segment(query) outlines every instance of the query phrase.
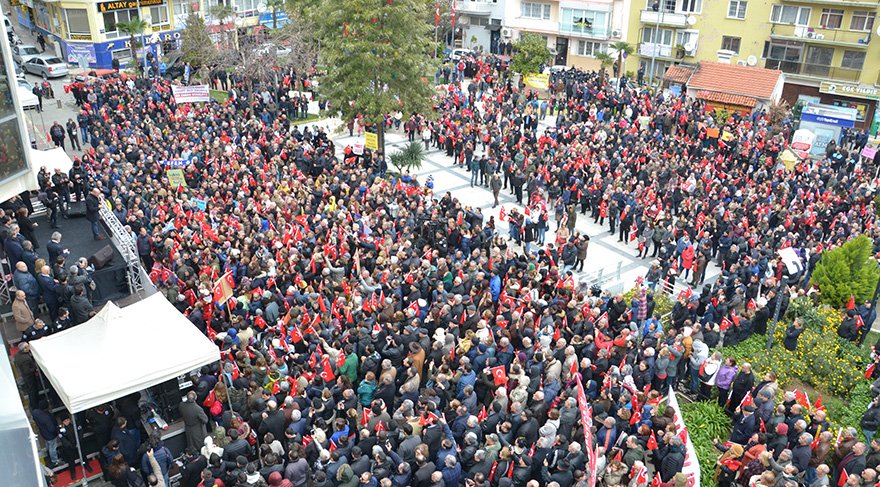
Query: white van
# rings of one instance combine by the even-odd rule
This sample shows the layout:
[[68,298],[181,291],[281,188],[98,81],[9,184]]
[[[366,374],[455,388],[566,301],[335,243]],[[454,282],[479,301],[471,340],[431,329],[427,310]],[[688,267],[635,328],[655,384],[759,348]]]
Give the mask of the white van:
[[14,30],[12,24],[10,20],[6,15],[2,15],[2,19],[5,26],[7,32],[11,32]]

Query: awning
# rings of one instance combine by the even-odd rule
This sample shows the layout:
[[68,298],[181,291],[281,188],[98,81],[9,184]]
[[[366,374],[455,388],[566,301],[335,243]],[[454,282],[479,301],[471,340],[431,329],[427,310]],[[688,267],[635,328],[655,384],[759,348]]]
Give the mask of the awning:
[[153,386],[219,360],[219,349],[165,299],[161,293],[157,293],[123,309],[110,302],[94,317],[87,322],[54,335],[33,341],[30,346],[36,362],[50,382],[69,411],[76,413]]

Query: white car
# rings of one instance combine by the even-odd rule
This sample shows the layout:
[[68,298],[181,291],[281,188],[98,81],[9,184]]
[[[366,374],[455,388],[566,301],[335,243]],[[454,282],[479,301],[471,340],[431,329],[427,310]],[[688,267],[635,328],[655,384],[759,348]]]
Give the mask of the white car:
[[12,46],[13,61],[18,65],[21,65],[31,59],[40,55],[40,50],[36,46],[24,44]]
[[457,48],[459,49],[453,49],[449,56],[452,61],[458,61],[462,58],[468,56],[472,56],[476,55],[474,51],[467,49]]
[[38,97],[32,93],[31,89],[25,88],[20,82],[16,87],[16,92],[19,102],[23,110],[38,108],[39,103]]
[[289,55],[292,51],[290,48],[270,43],[264,43],[257,48],[257,52],[261,54],[273,54],[280,57]]

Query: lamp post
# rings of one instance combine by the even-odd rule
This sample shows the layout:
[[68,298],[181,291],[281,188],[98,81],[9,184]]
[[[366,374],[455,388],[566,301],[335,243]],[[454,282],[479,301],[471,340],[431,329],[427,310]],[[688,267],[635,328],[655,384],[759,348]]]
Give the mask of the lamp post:
[[661,20],[664,14],[664,11],[660,2],[660,0],[656,0],[652,5],[652,9],[658,14],[656,19],[655,30],[652,37],[652,44],[651,69],[649,75],[650,84],[653,85],[655,69],[657,50],[659,43],[657,42],[657,38],[660,33],[660,28]]

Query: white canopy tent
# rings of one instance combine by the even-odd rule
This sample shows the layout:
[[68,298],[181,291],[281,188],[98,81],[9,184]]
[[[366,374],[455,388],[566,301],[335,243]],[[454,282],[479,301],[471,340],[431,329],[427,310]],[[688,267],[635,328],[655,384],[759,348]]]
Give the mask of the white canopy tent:
[[17,485],[41,487],[45,485],[37,447],[36,438],[22,404],[10,364],[7,359],[0,359],[0,397],[4,398],[0,403],[0,468],[4,472],[3,477],[7,485]]
[[97,315],[87,322],[54,335],[32,342],[31,347],[36,362],[55,389],[69,411],[73,414],[150,387],[189,372],[204,365],[220,360],[219,349],[158,293],[125,308],[119,308],[110,301]]
[[50,177],[56,168],[61,170],[64,174],[68,174],[73,165],[73,162],[69,155],[60,147],[56,147],[49,150],[40,150],[30,149],[30,157],[34,181],[36,181],[41,168],[45,166]]

